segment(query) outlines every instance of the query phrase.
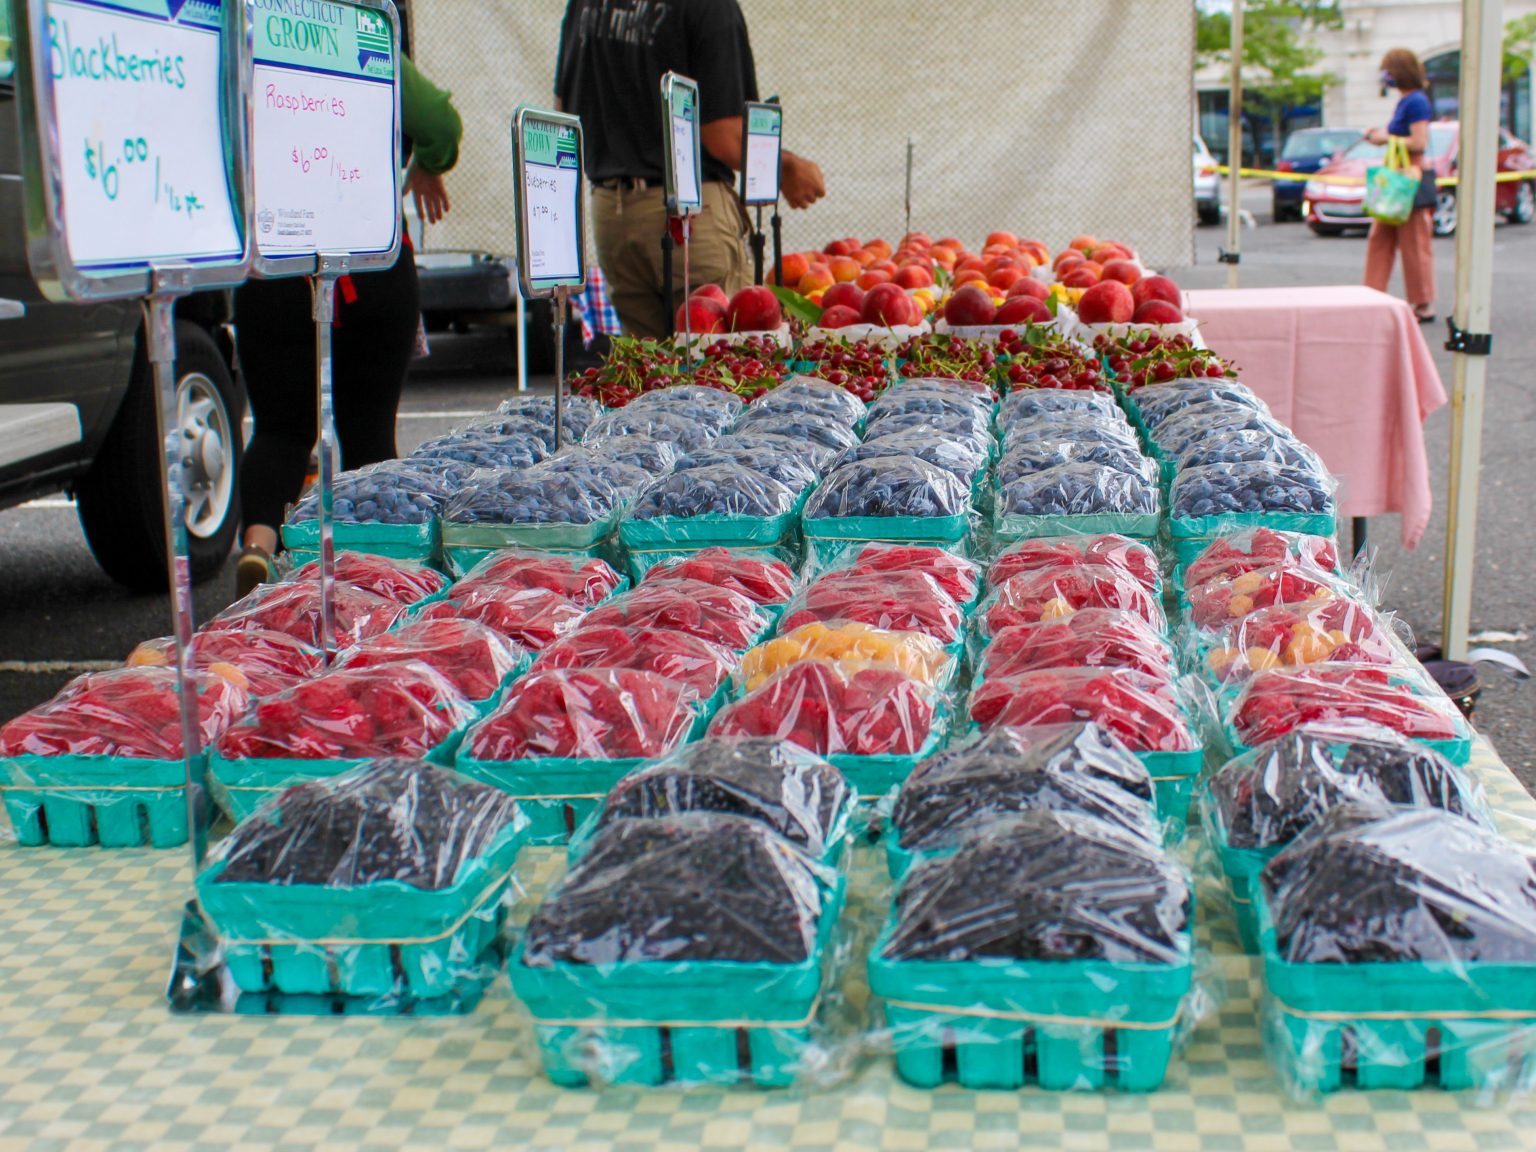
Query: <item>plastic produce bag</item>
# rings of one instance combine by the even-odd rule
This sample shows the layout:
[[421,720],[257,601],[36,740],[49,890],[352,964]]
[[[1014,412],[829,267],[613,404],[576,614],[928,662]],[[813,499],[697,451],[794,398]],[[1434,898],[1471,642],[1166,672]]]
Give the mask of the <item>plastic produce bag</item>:
[[[421,562],[386,557],[362,552],[347,551],[335,555],[334,574],[337,581],[347,583],[399,604],[411,605],[436,596],[445,591],[450,582],[445,575]],[[289,578],[294,581],[319,581],[321,565],[318,559],[299,567]]]
[[583,439],[583,444],[590,448],[637,434],[653,439],[672,442],[686,452],[702,446],[720,434],[720,426],[702,423],[686,414],[653,407],[637,409],[633,405],[607,413],[596,421]]
[[774,451],[745,438],[741,440],[725,437],[693,451],[678,461],[675,467],[678,472],[697,470],[712,471],[720,468],[749,469],[753,474],[768,477],[797,495],[817,481],[820,472],[800,455],[786,451]]
[[1079,525],[1087,532],[1113,532],[1149,538],[1157,533],[1162,502],[1156,484],[1144,474],[1114,471],[1101,464],[1071,462],[1024,474],[1000,488],[997,501],[998,534],[1002,536],[1027,535],[1059,535]]
[[1264,415],[1271,415],[1268,406],[1248,387],[1236,381],[1192,378],[1150,385],[1136,390],[1134,397],[1136,412],[1148,428],[1157,428],[1171,418],[1197,405],[1221,404],[1241,408]]
[[969,708],[972,720],[984,729],[997,726],[1022,727],[1056,724],[1091,723],[1100,725],[1135,753],[1196,751],[1200,747],[1171,679],[1125,669],[1067,668],[1032,672],[983,682],[972,691]]
[[889,437],[904,432],[915,432],[964,444],[976,449],[989,449],[992,443],[992,436],[990,416],[973,410],[937,413],[916,411],[892,412],[887,410],[879,412],[872,411],[865,425],[866,439]]
[[736,422],[728,436],[733,439],[746,436],[775,435],[809,443],[807,451],[814,452],[818,449],[831,449],[834,454],[858,443],[859,437],[852,424],[839,416],[826,416],[813,411],[803,412],[779,408],[758,408],[754,405]]
[[508,549],[496,552],[480,561],[452,586],[450,595],[456,598],[484,589],[495,589],[511,592],[521,589],[544,589],[555,593],[581,607],[592,607],[602,602],[623,586],[623,578],[602,559],[560,555],[528,550]]
[[1349,720],[1309,724],[1252,748],[1215,771],[1204,788],[1204,804],[1218,840],[1229,849],[1268,850],[1285,846],[1322,820],[1331,809],[1347,803],[1438,809],[1488,825],[1485,800],[1466,774],[1437,753],[1378,725]]
[[1333,484],[1325,475],[1309,467],[1292,467],[1260,461],[1229,464],[1216,464],[1179,471],[1170,490],[1172,525],[1176,534],[1184,521],[1186,535],[1209,534],[1208,523],[1218,518],[1240,514],[1297,517],[1304,532],[1313,522],[1305,518],[1334,516]]
[[676,471],[655,481],[635,499],[620,530],[621,541],[633,551],[689,544],[775,544],[791,531],[800,501],[798,492],[760,472],[737,465],[719,465]]
[[1070,439],[1050,440],[1039,439],[1016,443],[1004,454],[997,467],[998,486],[1005,489],[1045,469],[1068,464],[1106,469],[1150,480],[1158,479],[1156,464],[1141,453],[1139,449],[1128,444]]
[[961,609],[933,577],[920,571],[856,573],[844,569],[821,576],[785,610],[780,631],[788,632],[810,622],[853,621],[889,631],[910,631],[924,633],[947,645],[959,640],[964,618]]
[[1239,429],[1218,432],[1189,448],[1178,458],[1177,466],[1180,471],[1220,464],[1253,464],[1260,463],[1305,469],[1315,474],[1326,474],[1326,468],[1315,452],[1293,436],[1278,437],[1261,430]]
[[768,679],[761,687],[722,709],[709,727],[711,736],[786,739],[819,755],[910,756],[923,753],[939,733],[938,696],[919,681],[893,669],[865,668],[847,675],[829,663],[809,662],[795,664]]
[[829,473],[812,495],[804,510],[806,520],[903,517],[916,519],[965,517],[970,512],[970,487],[949,472],[913,457],[883,457],[840,466]]
[[230,727],[216,744],[219,757],[227,761],[247,759],[348,760],[385,756],[419,757],[439,747],[475,717],[475,711],[447,678],[423,662],[410,662],[378,668],[333,669],[316,678],[302,682],[280,694],[257,702],[246,717]]
[[1034,538],[1009,545],[995,557],[988,571],[989,585],[996,589],[1016,575],[1065,566],[1096,565],[1118,569],[1133,577],[1154,595],[1161,591],[1161,574],[1157,555],[1147,543],[1116,534]]
[[919,632],[890,631],[855,622],[816,622],[807,623],[749,650],[742,659],[741,676],[747,691],[754,691],[786,667],[809,661],[831,663],[846,675],[867,668],[898,670],[932,688],[943,689],[954,679],[958,662],[937,639]]
[[530,657],[525,648],[485,625],[466,619],[422,619],[366,641],[341,653],[335,667],[339,669],[360,669],[416,661],[423,662],[445,676],[466,699],[477,703],[492,698],[507,679],[527,666]]
[[1101,419],[1113,419],[1121,415],[1113,397],[1107,393],[1087,391],[1052,389],[1018,389],[1009,392],[1003,399],[997,418],[999,431],[1006,433],[1016,422],[1029,421],[1046,414],[1080,413]]
[[[202,627],[201,633],[258,629],[282,632],[313,646],[321,645],[323,625],[321,586],[316,580],[261,585],[217,614]],[[351,585],[337,581],[334,588],[336,638],[338,645],[350,645],[386,631],[405,615],[405,606]]]
[[[333,486],[333,521],[338,524],[364,524],[421,525],[429,523],[453,494],[441,471],[417,460],[389,460],[359,469],[337,473]],[[318,495],[313,486],[288,513],[287,524],[315,520],[318,515]]]
[[1007,627],[994,634],[982,653],[976,669],[977,682],[1055,668],[1127,668],[1153,675],[1169,676],[1174,670],[1174,655],[1170,644],[1139,615],[1116,609],[1093,608],[1076,611],[1067,616]]
[[1070,564],[1022,572],[999,584],[983,602],[979,612],[986,635],[994,635],[1006,627],[1062,618],[1084,608],[1109,608],[1132,612],[1160,632],[1167,628],[1160,600],[1135,577],[1123,570],[1106,564]]
[[1392,624],[1362,602],[1351,598],[1338,597],[1298,604],[1280,604],[1254,611],[1235,622],[1208,644],[1204,644],[1203,667],[1215,680],[1233,682],[1273,667],[1307,665],[1326,661],[1386,665],[1408,658],[1410,647],[1396,637]]
[[717,692],[737,667],[737,656],[728,649],[686,633],[657,627],[592,626],[586,624],[542,652],[534,667],[539,671],[554,669],[587,670],[614,668],[644,671],[691,687],[701,700],[707,700]]
[[966,961],[993,958],[1064,961],[1095,959],[1128,964],[1185,964],[1189,956],[1189,878],[1158,846],[1097,819],[1063,812],[1033,811],[982,828],[962,840],[954,853],[921,861],[907,873],[896,895],[895,923],[880,954],[890,960]]
[[[832,444],[800,435],[792,430],[781,433],[760,428],[750,428],[744,431],[739,426],[709,446],[733,453],[748,451],[777,458],[792,458],[812,468],[819,477],[846,446],[848,439],[857,444],[857,437],[849,431],[845,436],[840,425],[827,425],[837,430],[830,437]],[[784,417],[791,421],[795,417]]]
[[1455,762],[1465,762],[1467,731],[1454,703],[1419,668],[1327,663],[1291,668],[1278,668],[1252,676],[1231,705],[1227,714],[1232,731],[1243,747],[1278,738],[1307,723],[1353,719],[1378,724],[1402,735],[1437,745],[1445,741],[1442,751]]
[[[201,632],[196,635],[194,645],[194,664],[198,671],[215,673],[246,689],[253,697],[270,695],[319,672],[324,667],[324,655],[320,649],[284,633],[261,629],[251,629],[237,632]],[[140,643],[128,656],[125,666],[175,668],[175,638],[167,636]]]
[[1338,552],[1332,538],[1277,531],[1263,526],[1245,530],[1213,540],[1183,570],[1183,583],[1188,589],[1213,580],[1231,580],[1246,572],[1278,565],[1304,566],[1332,573],[1338,566]]
[[727,588],[717,587],[693,580],[678,580],[637,588],[613,599],[588,616],[588,626],[649,626],[684,632],[737,651],[748,648],[768,627],[769,619],[751,599]]
[[480,763],[546,759],[616,760],[654,757],[672,751],[689,736],[698,718],[699,695],[692,687],[651,672],[612,667],[587,670],[564,668],[536,670],[512,684],[497,709],[467,733],[459,757]]
[[352,996],[385,1012],[399,1012],[399,1003],[482,991],[502,965],[501,937],[510,903],[509,875],[527,823],[514,801],[503,793],[416,760],[374,761],[335,777],[296,785],[245,820],[218,846],[197,881],[199,906],[219,933],[222,959],[235,986],[245,992]]
[[1176,460],[1192,447],[1219,433],[1241,430],[1260,432],[1275,437],[1285,437],[1289,432],[1288,428],[1267,416],[1248,407],[1219,402],[1194,405],[1171,417],[1151,432],[1150,437],[1155,452],[1170,460]]
[[423,620],[469,620],[483,624],[527,649],[540,651],[573,630],[583,621],[587,611],[579,604],[559,593],[540,587],[512,587],[479,581],[475,586],[453,590],[449,599],[428,606],[417,618]]
[[517,544],[536,547],[581,548],[593,546],[611,531],[624,505],[647,479],[637,470],[613,463],[556,456],[516,473],[485,473],[478,476],[447,504],[442,514],[445,546],[494,548]]
[[[539,417],[494,413],[476,417],[455,429],[453,434],[469,436],[485,436],[514,439],[533,440],[540,444],[545,452],[552,452],[556,448],[552,410],[547,416]],[[581,417],[567,415],[564,422],[565,430],[563,442],[568,444],[578,439],[575,429],[589,426]]]
[[946,549],[937,546],[876,542],[864,545],[852,558],[846,571],[850,577],[886,573],[918,572],[931,577],[957,604],[966,605],[974,602],[980,592],[981,568],[975,562]]
[[645,575],[645,586],[654,587],[690,580],[735,592],[762,606],[776,606],[787,602],[795,593],[798,582],[793,570],[784,561],[748,552],[740,552],[722,547],[709,547],[678,558],[664,561],[650,568]]
[[[1380,962],[1536,965],[1536,858],[1497,833],[1442,811],[1431,809],[1398,811],[1344,804],[1333,811],[1266,866],[1263,876],[1279,956],[1291,964],[1362,964]],[[1459,979],[1475,982],[1476,974],[1464,970]]]
[[714,813],[749,818],[768,827],[815,858],[823,858],[836,851],[848,836],[857,795],[838,770],[822,758],[792,743],[758,739],[727,739],[711,737],[684,747],[659,761],[626,775],[610,792],[590,826],[589,835],[597,834],[618,820],[662,818],[690,813]]
[[864,419],[866,412],[863,402],[842,387],[813,377],[794,376],[757,399],[749,406],[747,418],[758,412],[814,414],[851,426]]
[[830,466],[831,470],[888,457],[915,458],[947,471],[968,487],[974,488],[987,466],[987,451],[972,441],[942,439],[938,431],[925,426],[871,434],[864,442],[840,453]]
[[522,470],[545,458],[549,450],[544,440],[532,432],[515,435],[499,435],[489,431],[466,431],[453,433],[423,442],[411,452],[409,459],[465,464],[474,469]]
[[1316,604],[1338,597],[1350,597],[1354,593],[1346,582],[1326,571],[1294,562],[1286,562],[1269,567],[1250,569],[1228,580],[1214,578],[1204,583],[1185,587],[1186,618],[1197,628],[1208,631],[1218,631],[1255,611],[1278,605]]
[[891,815],[901,855],[907,857],[950,850],[972,832],[1027,811],[1063,811],[1094,818],[1155,844],[1161,843],[1162,832],[1152,800],[1152,783],[1145,767],[1111,735],[1087,724],[1055,728],[997,729],[950,748],[920,763],[902,786]]
[[640,469],[651,476],[660,475],[672,469],[683,454],[676,445],[671,442],[637,434],[609,439],[597,445],[584,446],[594,459]]
[[[13,757],[105,756],[136,760],[181,760],[183,753],[176,671],[171,667],[133,667],[77,676],[49,700],[0,726],[0,756]],[[197,671],[191,679],[197,693],[199,735],[204,748],[214,743],[249,706],[248,694],[236,683],[212,672]]]
[[[555,399],[553,395],[522,393],[503,400],[496,409],[498,415],[527,417],[552,429],[554,425]],[[581,429],[582,433],[602,415],[602,407],[593,399],[567,393],[562,400],[562,410],[563,420],[568,430]]]
[[979,389],[965,386],[960,382],[939,378],[912,378],[898,381],[886,389],[869,408],[870,415],[880,412],[894,414],[916,412],[951,413],[978,413],[990,419],[996,400],[990,389],[984,386]]
[[683,417],[714,428],[717,432],[726,430],[740,416],[745,402],[735,394],[703,385],[686,384],[672,386],[643,393],[627,406],[628,411],[642,413],[661,412]]

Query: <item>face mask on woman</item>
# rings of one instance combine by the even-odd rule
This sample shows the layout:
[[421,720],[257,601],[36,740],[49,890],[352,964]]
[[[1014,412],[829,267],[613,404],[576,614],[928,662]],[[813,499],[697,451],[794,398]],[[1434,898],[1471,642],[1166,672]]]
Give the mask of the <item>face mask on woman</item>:
[[1391,72],[1383,69],[1380,74],[1380,82],[1383,92],[1396,87],[1396,82]]

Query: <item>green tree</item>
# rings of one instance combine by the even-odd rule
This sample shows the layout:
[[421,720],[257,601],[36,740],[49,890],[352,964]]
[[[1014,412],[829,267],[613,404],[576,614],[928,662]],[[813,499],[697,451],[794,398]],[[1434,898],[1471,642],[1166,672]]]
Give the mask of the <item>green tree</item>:
[[[1281,117],[1285,107],[1318,102],[1327,89],[1340,81],[1336,75],[1315,70],[1324,54],[1312,36],[1319,29],[1341,26],[1342,18],[1336,0],[1248,0],[1244,5],[1243,71],[1245,92],[1252,92],[1269,111],[1276,150],[1280,147]],[[1197,2],[1197,61],[1201,64],[1230,61],[1231,11],[1205,7]]]
[[1513,83],[1519,79],[1536,55],[1536,13],[1528,13],[1508,20],[1505,26],[1503,53],[1503,79],[1506,84]]

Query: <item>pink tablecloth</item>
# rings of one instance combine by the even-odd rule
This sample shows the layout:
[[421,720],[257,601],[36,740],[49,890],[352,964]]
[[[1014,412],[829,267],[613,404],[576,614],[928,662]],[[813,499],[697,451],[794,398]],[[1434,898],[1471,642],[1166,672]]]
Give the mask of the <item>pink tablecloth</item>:
[[1199,319],[1201,334],[1212,349],[1237,363],[1241,377],[1301,439],[1315,448],[1341,483],[1340,500],[1343,514],[1354,517],[1400,512],[1402,545],[1413,549],[1424,533],[1433,506],[1422,421],[1448,400],[1420,326],[1405,302],[1361,285],[1275,289],[1204,290],[1187,292],[1187,314]]

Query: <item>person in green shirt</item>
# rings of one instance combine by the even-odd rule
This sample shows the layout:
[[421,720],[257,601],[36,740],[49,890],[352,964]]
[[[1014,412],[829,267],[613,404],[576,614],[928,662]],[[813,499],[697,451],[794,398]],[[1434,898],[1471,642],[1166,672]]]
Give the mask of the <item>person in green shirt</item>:
[[[317,436],[314,384],[315,344],[309,285],[305,278],[247,281],[235,294],[236,349],[256,428],[239,473],[244,546],[237,568],[237,594],[243,596],[258,584],[274,578],[273,560],[286,507],[299,497]],[[402,224],[403,242],[398,262],[389,269],[343,277],[338,285],[332,346],[334,415],[342,468],[348,470],[396,457],[395,431],[398,403],[417,340],[420,292],[409,237]],[[404,186],[423,220],[436,224],[451,207],[443,176],[456,164],[463,125],[449,93],[437,87],[405,57],[402,62],[401,107],[403,154],[408,163]]]

